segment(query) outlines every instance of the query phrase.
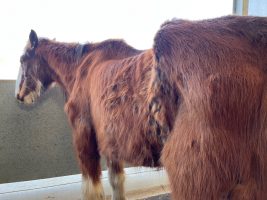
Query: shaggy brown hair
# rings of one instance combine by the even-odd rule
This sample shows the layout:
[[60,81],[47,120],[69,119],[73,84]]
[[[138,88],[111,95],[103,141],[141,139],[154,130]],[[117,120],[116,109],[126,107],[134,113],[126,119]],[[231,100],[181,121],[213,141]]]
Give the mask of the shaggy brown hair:
[[266,71],[267,67],[267,18],[230,16],[210,20],[196,21],[173,20],[164,24],[156,35],[153,49],[142,51],[136,50],[120,40],[109,40],[99,43],[89,43],[85,45],[62,43],[46,39],[39,39],[34,31],[30,33],[29,42],[21,59],[22,74],[17,98],[29,104],[54,82],[58,83],[66,93],[67,100],[65,106],[65,110],[73,130],[73,139],[84,182],[84,199],[104,200],[104,194],[100,179],[101,172],[100,156],[107,157],[110,181],[113,191],[113,199],[125,200],[124,187],[123,160],[135,166],[166,167],[171,185],[173,199],[193,200],[212,199],[267,199],[267,135],[266,131],[267,121]]
[[[267,189],[266,175],[267,145],[266,119],[267,105],[266,74],[267,66],[267,19],[258,17],[247,17],[230,16],[215,19],[199,21],[172,20],[163,24],[155,39],[154,51],[157,62],[151,84],[151,99],[157,99],[153,106],[167,109],[159,109],[153,116],[157,123],[165,130],[171,130],[164,147],[162,155],[162,162],[168,173],[171,185],[173,199],[195,200],[200,199],[267,199]],[[180,100],[177,109],[177,102],[170,98],[172,91],[178,91]],[[165,116],[172,116],[167,121]]]
[[164,144],[158,135],[154,131],[160,131],[159,127],[154,129],[152,125],[154,121],[148,109],[148,89],[151,78],[151,72],[155,62],[153,50],[140,51],[131,47],[121,40],[109,40],[99,43],[89,43],[84,45],[59,42],[42,38],[38,38],[35,32],[31,31],[29,42],[21,59],[21,66],[22,70],[20,86],[17,98],[23,102],[30,103],[36,100],[42,90],[46,89],[54,82],[58,83],[66,94],[65,110],[73,130],[73,141],[85,184],[84,199],[104,199],[100,178],[101,173],[100,156],[104,156],[108,162],[110,181],[114,191],[114,198],[124,199],[123,178],[123,162],[127,162],[134,166],[140,166],[161,167],[160,154]]

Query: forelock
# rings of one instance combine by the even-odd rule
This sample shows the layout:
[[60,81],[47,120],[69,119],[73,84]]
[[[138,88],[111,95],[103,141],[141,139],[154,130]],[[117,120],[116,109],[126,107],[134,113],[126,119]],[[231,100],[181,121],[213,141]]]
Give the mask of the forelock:
[[21,57],[21,61],[26,61],[31,58],[33,57],[35,52],[34,51],[31,47],[31,45],[29,41],[28,42],[24,49],[23,54]]

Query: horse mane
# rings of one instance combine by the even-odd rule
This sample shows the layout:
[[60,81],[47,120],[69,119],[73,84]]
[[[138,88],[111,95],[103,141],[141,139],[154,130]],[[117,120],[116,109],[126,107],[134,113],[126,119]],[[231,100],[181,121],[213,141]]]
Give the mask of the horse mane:
[[[39,48],[43,52],[44,48],[46,52],[44,55],[48,57],[56,57],[57,62],[62,63],[63,59],[68,65],[73,63],[80,62],[82,57],[86,57],[89,53],[98,52],[100,51],[102,55],[102,59],[106,60],[107,59],[120,59],[131,56],[136,55],[142,51],[136,49],[132,47],[122,40],[116,40],[112,39],[97,43],[87,43],[83,44],[77,43],[70,43],[60,42],[52,40],[45,38],[39,38],[39,47],[37,50],[37,54]],[[64,66],[67,68],[69,66]]]
[[69,63],[73,63],[76,62],[81,59],[80,58],[84,56],[90,52],[92,47],[91,43],[79,44],[81,43],[68,43],[51,40],[44,38],[40,38],[39,41],[39,45],[41,48],[45,46],[47,56],[50,57],[56,55],[56,57],[58,60],[59,61],[66,60],[68,64]]

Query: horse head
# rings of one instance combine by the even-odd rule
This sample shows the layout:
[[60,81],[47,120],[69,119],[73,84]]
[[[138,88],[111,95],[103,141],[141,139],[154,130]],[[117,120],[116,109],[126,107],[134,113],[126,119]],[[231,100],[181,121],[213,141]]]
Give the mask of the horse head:
[[16,98],[21,102],[27,104],[31,104],[35,102],[37,98],[41,96],[41,95],[53,82],[50,74],[48,65],[44,59],[37,53],[39,44],[39,40],[35,31],[31,30],[29,37],[29,40],[26,46],[23,54],[20,58],[20,67],[18,77],[16,83],[16,88],[15,92],[16,94]]

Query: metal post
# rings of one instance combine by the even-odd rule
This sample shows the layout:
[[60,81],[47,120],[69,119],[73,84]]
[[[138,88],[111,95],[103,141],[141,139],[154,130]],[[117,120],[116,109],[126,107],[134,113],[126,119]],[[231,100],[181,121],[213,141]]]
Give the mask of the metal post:
[[248,14],[248,10],[249,0],[243,0],[242,5],[242,14],[243,16],[247,16]]

